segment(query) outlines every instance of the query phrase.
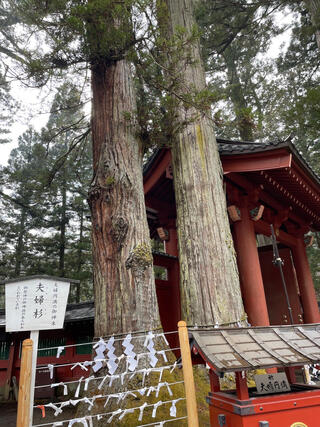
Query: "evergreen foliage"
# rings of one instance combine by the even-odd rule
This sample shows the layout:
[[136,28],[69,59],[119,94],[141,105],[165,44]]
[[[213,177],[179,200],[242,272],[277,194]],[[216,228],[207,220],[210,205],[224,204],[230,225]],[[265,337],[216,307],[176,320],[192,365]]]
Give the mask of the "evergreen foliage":
[[11,152],[8,165],[2,169],[2,209],[1,223],[3,231],[1,238],[1,257],[0,270],[1,280],[22,275],[43,274],[80,279],[82,284],[82,295],[72,295],[72,299],[92,299],[92,271],[90,232],[86,199],[88,186],[91,178],[91,161],[90,148],[85,137],[88,131],[88,124],[79,107],[79,91],[69,83],[65,83],[59,88],[52,104],[50,117],[47,124],[39,133],[30,128],[20,137],[18,147]]
[[[173,137],[188,123],[180,123],[175,114],[176,104],[181,102],[210,116],[215,123],[217,135],[227,138],[239,138],[245,140],[275,140],[291,137],[293,142],[316,173],[320,173],[319,125],[320,121],[320,101],[319,78],[320,50],[317,44],[319,31],[318,15],[312,7],[317,1],[256,0],[246,1],[201,0],[196,2],[198,27],[194,27],[191,35],[187,39],[182,28],[173,39],[164,36],[159,24],[165,19],[165,10],[158,6],[162,3],[149,0],[115,2],[111,0],[56,0],[48,1],[24,0],[17,2],[8,0],[0,2],[0,49],[1,61],[0,93],[2,141],[7,140],[7,125],[12,116],[8,113],[13,104],[8,88],[10,78],[18,78],[29,85],[42,86],[52,79],[60,84],[73,73],[83,81],[88,68],[114,63],[125,57],[134,63],[138,106],[134,117],[128,112],[126,119],[130,123],[137,121],[136,134],[142,140],[144,149],[173,142]],[[0,218],[1,229],[5,230],[0,238],[1,250],[0,271],[3,278],[26,272],[43,272],[57,274],[72,272],[72,277],[89,277],[88,214],[85,201],[90,172],[90,154],[84,138],[88,136],[88,128],[82,113],[78,112],[79,97],[67,82],[55,98],[47,126],[39,134],[30,128],[20,139],[19,146],[12,154],[8,166],[2,169],[0,186],[2,214]],[[187,64],[192,60],[189,44],[200,37],[209,88],[204,91],[182,87],[178,69],[167,69],[169,55],[177,62]],[[291,42],[278,55],[268,56],[273,39],[286,31]],[[315,282],[319,283],[319,237],[310,251]],[[285,15],[292,16],[291,22],[282,25],[281,18]],[[84,263],[86,274],[79,265],[79,254]],[[70,122],[78,124],[70,130]],[[68,97],[70,103],[62,105]],[[168,73],[172,76],[168,85]]]

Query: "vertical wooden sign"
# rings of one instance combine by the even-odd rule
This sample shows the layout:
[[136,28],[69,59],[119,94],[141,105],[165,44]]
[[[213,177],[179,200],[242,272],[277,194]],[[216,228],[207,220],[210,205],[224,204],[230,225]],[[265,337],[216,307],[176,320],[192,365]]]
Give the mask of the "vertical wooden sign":
[[34,392],[39,331],[44,330],[62,329],[64,321],[71,280],[48,276],[30,276],[10,280],[5,283],[6,330],[6,332],[13,332],[30,331],[30,336],[32,347],[31,362],[25,365],[25,369],[30,371],[23,373],[28,380],[25,384],[21,396],[19,391],[18,403],[21,400],[25,404],[28,399],[29,410],[21,409],[24,415],[28,412],[27,424],[21,424],[21,426],[32,426],[34,398]]

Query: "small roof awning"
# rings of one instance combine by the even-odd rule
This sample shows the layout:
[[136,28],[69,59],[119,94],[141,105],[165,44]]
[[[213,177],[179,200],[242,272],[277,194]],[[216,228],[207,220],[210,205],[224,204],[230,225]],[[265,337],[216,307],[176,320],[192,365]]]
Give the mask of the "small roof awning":
[[248,370],[273,367],[285,367],[312,364],[320,362],[320,324],[308,324],[310,325],[251,327],[249,328],[189,329],[193,345],[198,351],[204,360],[215,370],[219,372],[244,371]]

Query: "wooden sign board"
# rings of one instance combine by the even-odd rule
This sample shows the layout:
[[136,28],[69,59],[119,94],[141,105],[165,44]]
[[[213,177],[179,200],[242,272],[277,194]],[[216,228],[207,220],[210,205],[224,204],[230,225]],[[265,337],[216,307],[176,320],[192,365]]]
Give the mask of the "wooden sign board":
[[70,285],[70,282],[65,281],[58,278],[31,277],[24,280],[11,281],[5,284],[6,329],[7,332],[32,331],[59,329],[63,328],[66,308]]
[[281,373],[269,374],[255,375],[254,378],[256,385],[258,395],[259,394],[267,394],[278,393],[289,392],[291,389],[285,373]]

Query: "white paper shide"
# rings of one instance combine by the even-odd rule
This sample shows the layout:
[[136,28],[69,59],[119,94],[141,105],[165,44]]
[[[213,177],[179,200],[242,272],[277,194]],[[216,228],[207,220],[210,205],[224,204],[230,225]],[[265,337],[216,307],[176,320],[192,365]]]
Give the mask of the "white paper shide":
[[52,329],[61,329],[63,326],[70,283],[48,278],[32,278],[21,281],[6,283],[5,288],[6,310],[6,332],[39,330]]

